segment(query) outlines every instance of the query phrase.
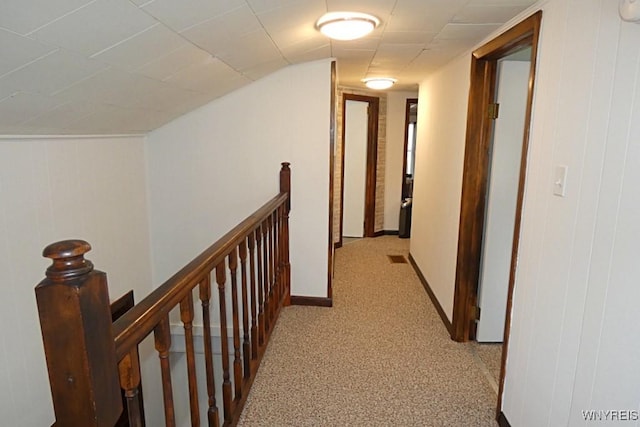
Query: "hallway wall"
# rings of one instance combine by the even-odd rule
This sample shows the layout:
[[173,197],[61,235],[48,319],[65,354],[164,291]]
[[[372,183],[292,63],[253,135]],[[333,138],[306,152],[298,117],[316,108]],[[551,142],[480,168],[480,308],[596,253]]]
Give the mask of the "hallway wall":
[[421,84],[419,93],[414,190],[410,252],[450,320],[452,316],[458,233],[464,150],[470,59],[469,55],[464,55],[433,74]]
[[153,253],[153,277],[156,287],[186,263],[278,192],[278,173],[281,161],[290,161],[292,170],[292,207],[290,225],[291,241],[292,295],[327,297],[329,171],[330,61],[324,60],[288,67],[229,94],[149,134],[147,140],[149,173],[150,215]]
[[[638,253],[640,205],[637,189],[640,173],[640,25],[621,21],[617,12],[618,3],[607,0],[572,1],[547,0],[528,12],[543,9],[543,18],[522,225],[518,270],[516,280],[503,410],[510,423],[518,426],[583,425],[583,411],[612,409],[638,411],[640,376],[636,361],[640,360],[640,326],[637,321],[637,302],[640,298]],[[444,249],[451,255],[450,242],[456,239],[460,192],[461,152],[444,159],[447,174],[437,176],[441,183],[455,182],[444,195],[429,190],[429,167],[435,167],[426,154],[442,148],[433,145],[462,147],[468,92],[452,89],[437,93],[433,91],[434,82],[446,74],[459,73],[461,82],[468,82],[469,65],[468,54],[446,66],[421,85],[420,122],[435,127],[427,133],[419,131],[416,206],[450,212],[450,228],[442,232],[427,224],[432,218],[415,214],[411,250],[447,313],[451,314],[454,278],[437,273],[432,258],[439,257],[438,240],[442,238]],[[445,101],[461,104],[447,122],[436,122],[425,106]],[[568,165],[567,195],[563,198],[552,195],[555,166]],[[424,140],[453,126],[459,129],[447,131],[447,138]],[[443,266],[447,272],[455,261],[455,255]]]
[[[107,272],[111,299],[117,298],[132,288],[138,300],[150,291],[151,275],[145,180],[144,137],[112,137],[98,138],[51,137],[53,138],[0,139],[0,322],[4,327],[0,340],[0,411],[3,426],[50,426],[54,419],[34,290],[52,261],[40,256],[45,246],[58,240],[77,238],[88,241],[93,248],[86,256],[98,269]],[[146,377],[145,395],[153,396],[155,387],[150,377]],[[157,367],[157,356],[153,355],[153,362]],[[146,360],[144,350],[141,359]]]

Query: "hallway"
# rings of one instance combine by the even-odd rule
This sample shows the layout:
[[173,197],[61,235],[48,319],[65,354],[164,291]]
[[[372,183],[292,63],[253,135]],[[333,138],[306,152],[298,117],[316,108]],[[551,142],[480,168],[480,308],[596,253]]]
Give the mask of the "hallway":
[[456,343],[452,341],[409,263],[391,263],[387,255],[408,255],[408,241],[392,236],[352,241],[336,251],[336,269],[334,285],[334,308],[292,306],[285,308],[282,312],[245,407],[239,426],[384,426],[391,425],[414,426],[495,426],[496,393],[487,378],[488,373],[471,345]]

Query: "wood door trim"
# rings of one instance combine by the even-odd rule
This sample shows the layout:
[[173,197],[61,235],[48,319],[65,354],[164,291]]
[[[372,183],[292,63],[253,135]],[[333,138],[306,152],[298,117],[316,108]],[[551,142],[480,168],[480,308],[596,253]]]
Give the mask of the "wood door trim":
[[537,55],[542,12],[539,11],[473,52],[471,63],[471,83],[469,99],[459,231],[451,338],[457,341],[468,341],[474,333],[474,314],[477,297],[482,241],[484,228],[486,195],[490,156],[489,152],[492,124],[486,113],[486,106],[495,99],[495,94],[497,61],[502,58],[526,46],[531,46],[531,61],[519,179],[508,290],[502,359],[497,410],[496,417],[500,415],[509,340],[511,313],[521,225],[521,219],[526,173]]
[[334,254],[335,248],[333,240],[334,238],[334,210],[335,152],[336,111],[336,84],[337,78],[336,65],[336,61],[331,61],[331,81],[330,108],[329,163],[329,205],[328,244],[327,289],[327,298],[332,299],[332,289],[334,270]]
[[378,123],[379,119],[379,98],[369,96],[347,93],[342,93],[342,134],[341,167],[340,219],[340,235],[337,243],[338,247],[342,246],[343,223],[344,213],[344,171],[345,157],[346,103],[349,100],[364,102],[369,103],[368,124],[367,151],[365,202],[364,237],[375,237],[375,203],[377,172]]
[[409,123],[410,115],[410,108],[411,104],[418,104],[418,98],[407,98],[405,105],[405,127],[404,138],[403,161],[402,178],[401,193],[403,200],[405,197],[405,192],[404,194],[407,165],[408,138]]

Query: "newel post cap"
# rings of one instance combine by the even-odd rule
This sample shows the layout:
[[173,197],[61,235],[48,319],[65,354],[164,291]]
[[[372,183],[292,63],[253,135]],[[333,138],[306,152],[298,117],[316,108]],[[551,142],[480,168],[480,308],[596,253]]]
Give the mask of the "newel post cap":
[[93,266],[92,262],[84,258],[84,254],[91,250],[91,245],[87,242],[83,240],[66,240],[50,244],[43,251],[43,256],[52,259],[53,263],[47,268],[46,273],[47,278],[55,282],[61,282],[68,281],[89,273],[93,270]]

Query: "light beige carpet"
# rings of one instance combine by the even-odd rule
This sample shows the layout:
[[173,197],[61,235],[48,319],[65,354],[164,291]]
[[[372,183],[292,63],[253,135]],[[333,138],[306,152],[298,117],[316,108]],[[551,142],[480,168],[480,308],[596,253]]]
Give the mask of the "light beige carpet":
[[289,307],[283,310],[238,425],[248,426],[495,426],[496,395],[478,367],[468,345],[452,342],[410,264],[390,263],[387,255],[408,255],[408,242],[392,235],[350,243],[337,251],[333,308]]

